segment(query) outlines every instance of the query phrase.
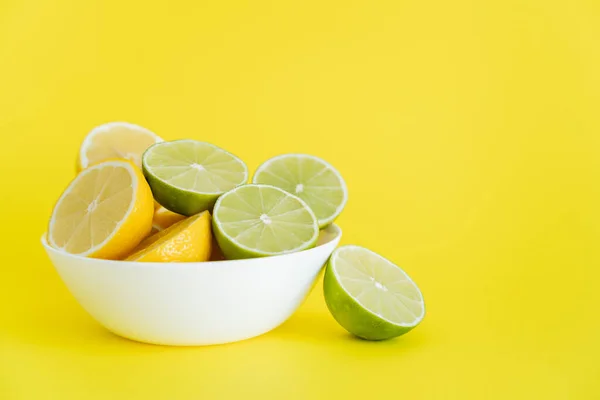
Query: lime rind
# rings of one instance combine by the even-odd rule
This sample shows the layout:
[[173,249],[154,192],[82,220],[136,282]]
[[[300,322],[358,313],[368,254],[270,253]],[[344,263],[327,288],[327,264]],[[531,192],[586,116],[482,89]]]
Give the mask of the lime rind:
[[[213,230],[218,243],[224,254],[230,259],[250,258],[271,256],[290,253],[308,249],[315,246],[319,235],[319,231],[316,217],[311,209],[302,199],[274,186],[250,184],[235,188],[220,197],[215,204],[213,216]],[[300,244],[294,247],[287,246],[284,250],[273,248],[282,240],[296,241]],[[271,249],[259,249],[259,243],[264,246],[267,234],[271,240]],[[253,240],[260,231],[254,248],[251,241],[244,241],[250,236]],[[250,196],[242,192],[256,190],[257,195]],[[297,229],[302,226],[309,229]],[[297,236],[305,234],[305,238]],[[273,227],[278,227],[277,232]]]
[[[340,214],[346,205],[348,198],[348,193],[346,184],[340,173],[328,162],[318,157],[306,154],[292,153],[273,157],[259,166],[254,175],[252,182],[256,184],[267,184],[276,186],[303,199],[313,210],[317,216],[319,225],[321,229],[332,223]],[[337,203],[333,203],[328,199],[322,197],[323,192],[330,191],[329,195],[339,190]],[[322,167],[317,171],[302,171],[306,166],[305,159]],[[309,184],[311,180],[327,178],[329,182],[325,185],[314,185],[311,191]],[[285,162],[292,159],[296,160],[296,165],[286,165]],[[272,167],[277,165],[278,174],[273,172]],[[314,193],[316,189],[321,194]],[[289,167],[297,169],[292,171]]]
[[237,187],[246,183],[249,176],[247,167],[241,159],[219,147],[205,142],[184,139],[174,141],[157,143],[146,150],[142,158],[143,171],[146,178],[158,203],[169,210],[183,215],[190,216],[213,208],[219,196],[233,188]]
[[[396,265],[378,254],[362,247],[356,246],[342,246],[333,253],[327,265],[324,280],[324,292],[326,303],[336,321],[347,330],[357,336],[369,340],[383,340],[402,335],[410,331],[421,322],[425,314],[425,308],[422,295],[418,287],[406,273]],[[360,258],[365,256],[374,260],[388,271],[375,270],[371,264],[367,264]],[[357,271],[348,270],[347,265],[343,266],[343,262],[363,264]],[[381,273],[402,277],[397,281],[388,282],[390,276],[384,277]],[[351,252],[353,260],[346,260],[340,256],[345,252]],[[401,321],[406,316],[412,317],[410,321]],[[409,312],[406,304],[413,308]],[[341,275],[339,269],[345,269]],[[379,307],[379,312],[373,309]],[[397,308],[395,315],[393,309]],[[355,287],[351,287],[354,282]]]

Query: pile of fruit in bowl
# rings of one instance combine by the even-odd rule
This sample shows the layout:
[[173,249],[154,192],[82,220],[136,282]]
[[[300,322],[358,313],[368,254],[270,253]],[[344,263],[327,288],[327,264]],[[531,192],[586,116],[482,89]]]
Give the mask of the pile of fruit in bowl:
[[133,124],[116,122],[102,125],[92,130],[83,140],[78,158],[78,173],[56,202],[43,243],[55,267],[75,297],[90,314],[111,331],[131,339],[159,344],[192,345],[223,343],[249,338],[271,330],[289,318],[307,295],[325,264],[324,291],[326,303],[334,318],[347,330],[363,339],[380,340],[398,336],[414,328],[424,317],[423,298],[417,286],[398,266],[368,249],[357,246],[337,247],[342,232],[333,222],[341,213],[348,199],[346,184],[337,170],[325,160],[306,154],[283,154],[265,161],[251,176],[244,162],[240,158],[213,144],[195,140],[165,141],[149,130]]

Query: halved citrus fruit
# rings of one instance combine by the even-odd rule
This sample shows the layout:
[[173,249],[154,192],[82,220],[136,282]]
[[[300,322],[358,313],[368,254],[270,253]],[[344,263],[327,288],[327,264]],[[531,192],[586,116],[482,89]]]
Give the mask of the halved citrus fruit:
[[214,207],[213,220],[214,233],[220,248],[228,259],[236,259],[271,256],[304,250],[315,246],[319,233],[316,217],[307,204],[299,198],[283,190],[273,186],[249,184],[238,187],[221,196]]
[[84,169],[90,166],[108,159],[121,158],[130,160],[141,169],[141,157],[144,151],[153,144],[163,141],[162,139],[150,130],[137,125],[125,122],[111,122],[99,126],[91,130],[85,138],[80,148],[78,159],[78,170]]
[[348,195],[346,185],[341,175],[332,165],[317,157],[304,154],[284,154],[272,158],[261,164],[253,176],[253,183],[272,185],[280,188],[299,197],[309,205],[315,214],[321,229],[332,223],[342,211],[347,201]]
[[247,182],[248,176],[248,171],[244,162],[232,154],[212,144],[193,140],[178,140],[159,143],[152,146],[142,156],[143,170],[156,200],[164,207],[176,213],[188,216],[207,210],[211,210],[219,196],[228,191]]
[[125,160],[109,160],[83,170],[70,184],[56,203],[49,223],[48,242],[52,246],[70,253],[94,258],[119,259],[130,253],[149,233],[152,225],[153,207],[153,198],[149,187],[140,170],[132,162]]
[[325,301],[334,318],[347,330],[357,336],[369,340],[384,340],[404,334],[416,327],[424,319],[425,309],[423,297],[418,287],[404,271],[395,264],[376,253],[363,247],[346,245],[334,251],[327,265],[323,283]]

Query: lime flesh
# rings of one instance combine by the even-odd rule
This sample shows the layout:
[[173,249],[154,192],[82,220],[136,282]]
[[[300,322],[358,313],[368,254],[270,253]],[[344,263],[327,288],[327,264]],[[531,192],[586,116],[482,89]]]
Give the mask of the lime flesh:
[[251,184],[238,187],[220,197],[215,205],[213,213],[213,230],[219,246],[228,259],[234,259],[260,257],[289,253],[315,247],[319,232],[316,217],[306,203],[297,197],[273,186]]
[[257,170],[253,178],[253,183],[273,185],[297,196],[304,200],[311,208],[317,217],[320,228],[330,225],[344,208],[347,200],[347,190],[345,182],[337,170],[322,159],[310,155],[300,154],[286,154],[272,158],[261,165]]
[[337,249],[332,255],[327,266],[324,278],[324,296],[328,307],[336,321],[352,334],[367,340],[382,340],[392,338],[408,332],[418,325],[424,317],[425,309],[422,294],[416,285],[402,269],[379,255],[365,248],[357,246],[344,246]]
[[158,143],[150,147],[144,154],[142,158],[143,170],[155,198],[162,206],[176,213],[188,216],[212,209],[218,197],[224,193],[247,182],[248,172],[246,165],[238,158],[232,154],[218,147],[208,143],[191,140],[179,140]]

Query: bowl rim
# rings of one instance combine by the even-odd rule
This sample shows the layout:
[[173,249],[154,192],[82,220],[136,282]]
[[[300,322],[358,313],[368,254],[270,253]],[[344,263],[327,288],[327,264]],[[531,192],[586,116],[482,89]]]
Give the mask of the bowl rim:
[[119,260],[111,260],[87,257],[66,252],[50,246],[47,240],[47,232],[44,232],[40,240],[46,251],[75,259],[81,260],[86,262],[99,263],[107,265],[115,265],[133,267],[159,267],[168,268],[188,266],[203,267],[213,266],[219,264],[222,268],[225,264],[230,265],[253,262],[263,259],[280,259],[290,257],[296,257],[302,254],[314,252],[323,247],[337,241],[338,245],[342,235],[342,229],[337,225],[333,223],[321,230],[333,230],[333,236],[325,242],[312,248],[301,251],[271,256],[246,259],[230,260],[222,260],[195,262],[146,262]]

